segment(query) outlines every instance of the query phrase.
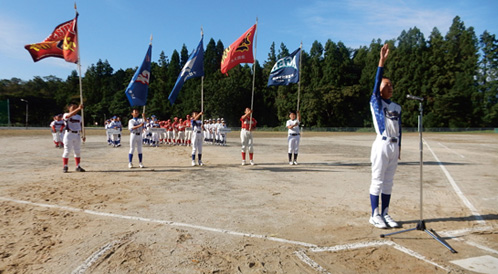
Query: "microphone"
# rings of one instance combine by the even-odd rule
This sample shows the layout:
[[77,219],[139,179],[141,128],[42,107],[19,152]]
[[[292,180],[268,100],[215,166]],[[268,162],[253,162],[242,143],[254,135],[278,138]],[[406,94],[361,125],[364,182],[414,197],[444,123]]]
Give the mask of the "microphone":
[[421,101],[424,101],[424,98],[408,94],[407,97],[409,99]]

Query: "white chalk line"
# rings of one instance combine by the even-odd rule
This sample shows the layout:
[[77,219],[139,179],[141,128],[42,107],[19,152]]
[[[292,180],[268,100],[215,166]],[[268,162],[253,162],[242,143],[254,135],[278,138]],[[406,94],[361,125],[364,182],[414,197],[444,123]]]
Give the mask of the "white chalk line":
[[488,226],[484,227],[482,227],[463,229],[459,230],[445,231],[441,231],[440,234],[447,237],[451,238],[457,241],[462,241],[469,245],[476,247],[480,249],[491,253],[498,254],[498,251],[478,243],[471,241],[465,240],[458,237],[461,236],[467,235],[473,232],[492,231],[494,227]]
[[271,237],[265,235],[261,235],[249,233],[245,233],[203,226],[177,222],[157,219],[147,218],[117,214],[101,212],[90,210],[81,209],[72,207],[37,203],[9,198],[5,197],[0,197],[0,200],[13,202],[23,204],[48,208],[60,209],[68,211],[85,213],[92,215],[107,217],[137,221],[155,223],[172,226],[180,227],[184,227],[213,232],[237,236],[264,239],[276,242],[278,242],[306,247],[316,247],[316,245],[303,242],[284,239],[283,238]]
[[451,152],[461,157],[461,158],[465,158],[465,156],[464,156],[461,154],[460,154],[444,145],[442,143],[438,142],[439,145],[445,148]]
[[483,218],[479,212],[466,197],[461,190],[453,178],[448,171],[431,148],[427,141],[424,138],[424,142],[430,151],[437,162],[453,188],[455,192],[459,197],[467,208],[469,209],[476,219],[479,224],[485,224],[485,222]]
[[88,269],[103,256],[106,252],[120,242],[118,241],[113,241],[103,246],[84,261],[84,263],[79,266],[74,270],[70,273],[75,274],[80,274],[84,273]]
[[441,231],[440,234],[447,237],[455,238],[460,236],[464,236],[469,234],[473,232],[480,232],[484,231],[493,230],[493,227],[489,226],[487,226],[483,227],[467,228],[463,229],[446,231]]
[[444,270],[449,271],[449,269],[434,262],[428,259],[422,255],[412,250],[402,246],[392,241],[372,241],[370,242],[363,242],[347,244],[343,245],[339,245],[331,247],[318,247],[308,249],[312,252],[335,252],[347,250],[352,250],[364,248],[384,246],[389,246],[394,248],[408,255],[435,266]]
[[316,271],[321,273],[332,274],[329,272],[313,260],[306,255],[305,251],[301,250],[297,251],[295,251],[294,254],[303,262],[312,268]]
[[[377,241],[366,243],[357,243],[342,245],[331,247],[318,247],[317,245],[303,242],[290,240],[262,235],[247,233],[233,231],[202,226],[163,220],[124,215],[87,210],[66,206],[55,205],[26,201],[4,197],[0,197],[0,200],[16,203],[47,208],[63,210],[82,213],[99,216],[115,218],[138,221],[156,223],[173,226],[184,227],[213,232],[237,236],[264,239],[272,241],[301,246],[308,248],[313,252],[323,252],[330,251],[334,252],[338,251],[383,245],[389,245],[409,255],[446,270],[447,269],[427,259],[419,254],[391,241]],[[116,243],[112,243],[104,246],[95,253],[90,256],[81,267],[86,269]],[[316,270],[324,273],[328,273],[325,269],[311,259],[302,252],[296,253],[296,255],[299,259]]]

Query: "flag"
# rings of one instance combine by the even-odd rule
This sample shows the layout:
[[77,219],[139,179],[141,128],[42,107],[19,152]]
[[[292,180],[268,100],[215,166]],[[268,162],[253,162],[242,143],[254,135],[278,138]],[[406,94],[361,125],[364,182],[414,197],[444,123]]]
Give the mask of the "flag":
[[78,63],[78,51],[77,44],[78,46],[77,25],[78,12],[75,17],[75,18],[59,25],[55,28],[51,35],[46,38],[43,42],[33,44],[25,45],[25,49],[31,54],[34,62],[36,62],[47,57],[56,57],[65,59],[67,62]]
[[191,78],[197,77],[204,76],[203,63],[204,57],[203,40],[203,36],[202,36],[197,48],[189,57],[187,61],[179,75],[175,84],[168,98],[171,104],[173,105],[185,81]]
[[231,69],[237,65],[241,63],[254,63],[253,50],[253,42],[256,30],[256,24],[255,24],[233,43],[229,47],[224,50],[222,59],[221,64],[221,71],[224,75]]
[[269,77],[267,86],[272,86],[287,85],[291,83],[299,83],[299,70],[300,52],[301,48],[299,48],[288,56],[280,59],[276,62],[271,71]]
[[150,78],[151,62],[151,53],[152,45],[150,44],[142,65],[138,68],[130,82],[125,92],[131,106],[145,106],[147,98],[148,92],[148,87]]

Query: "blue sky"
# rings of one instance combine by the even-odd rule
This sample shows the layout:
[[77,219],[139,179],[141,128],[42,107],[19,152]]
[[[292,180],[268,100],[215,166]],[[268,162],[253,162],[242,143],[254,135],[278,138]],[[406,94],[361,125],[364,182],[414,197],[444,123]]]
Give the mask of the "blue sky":
[[[175,1],[169,0],[81,0],[77,2],[80,15],[78,22],[82,72],[100,59],[108,61],[115,71],[119,69],[134,68],[140,65],[146,52],[151,34],[153,35],[153,61],[157,61],[162,50],[169,57],[175,49],[180,51],[184,43],[190,52],[199,42],[201,25],[205,32],[204,47],[211,38],[222,41],[225,47],[230,44],[258,20],[257,46],[256,57],[262,64],[267,58],[271,43],[275,42],[278,49],[282,41],[291,52],[303,42],[304,50],[308,51],[315,39],[323,44],[329,39],[335,42],[341,41],[348,47],[357,48],[379,38],[384,40],[397,38],[402,31],[417,26],[427,39],[434,27],[438,28],[442,34],[446,34],[455,16],[460,16],[466,27],[473,26],[478,37],[485,30],[498,36],[498,1],[494,0],[352,0],[348,1],[330,0],[256,0],[252,1],[198,0]],[[74,0],[37,1],[33,0],[0,0],[0,79],[9,79],[13,77],[29,80],[36,76],[54,75],[65,80],[77,66],[57,58],[48,58],[34,63],[23,45],[40,42],[46,38],[57,25],[74,17]]]

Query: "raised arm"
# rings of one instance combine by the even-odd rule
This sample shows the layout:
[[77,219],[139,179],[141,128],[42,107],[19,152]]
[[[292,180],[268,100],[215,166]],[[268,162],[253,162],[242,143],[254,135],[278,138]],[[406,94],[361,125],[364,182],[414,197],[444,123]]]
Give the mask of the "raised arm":
[[382,48],[381,47],[380,56],[378,67],[384,67],[384,64],[388,57],[389,53],[389,48],[388,44],[384,44]]
[[80,104],[77,108],[70,112],[68,114],[66,117],[67,118],[69,118],[75,115],[81,110],[84,108],[83,104]]

